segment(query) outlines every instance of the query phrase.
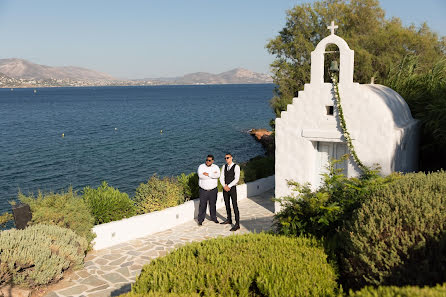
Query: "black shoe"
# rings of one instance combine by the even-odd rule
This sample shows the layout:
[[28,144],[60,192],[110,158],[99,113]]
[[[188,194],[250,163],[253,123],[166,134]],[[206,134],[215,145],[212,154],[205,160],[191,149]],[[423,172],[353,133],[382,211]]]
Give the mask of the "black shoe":
[[198,226],[202,226],[202,222],[198,222]]
[[213,223],[219,224],[219,221],[216,219],[211,221],[215,222]]
[[229,230],[232,231],[236,231],[241,228],[240,227],[239,225],[235,225]]
[[226,220],[220,223],[221,224],[231,224],[233,223],[229,220]]

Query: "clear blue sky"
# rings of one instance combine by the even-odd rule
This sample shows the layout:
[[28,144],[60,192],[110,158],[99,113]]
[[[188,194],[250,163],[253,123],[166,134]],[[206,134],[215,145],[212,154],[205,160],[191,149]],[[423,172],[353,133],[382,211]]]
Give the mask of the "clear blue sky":
[[[199,71],[217,73],[240,67],[259,72],[269,72],[269,65],[275,57],[268,54],[264,47],[268,40],[274,37],[285,24],[285,11],[293,6],[309,1],[273,0],[227,0],[223,1],[209,0],[134,0],[126,1],[80,0],[72,1],[50,0],[29,1],[21,0],[0,0],[0,58],[16,57],[51,66],[80,66],[108,73],[116,77],[125,78],[134,78],[176,76]],[[394,16],[400,17],[405,25],[413,24],[418,25],[425,22],[440,35],[446,35],[446,0],[381,0],[381,6],[385,9],[387,17]]]

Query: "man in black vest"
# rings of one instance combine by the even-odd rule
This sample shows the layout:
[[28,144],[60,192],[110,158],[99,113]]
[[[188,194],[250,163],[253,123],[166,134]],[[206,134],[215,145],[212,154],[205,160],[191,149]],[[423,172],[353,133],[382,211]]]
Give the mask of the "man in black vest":
[[240,176],[240,168],[237,164],[233,163],[233,156],[228,152],[225,156],[226,163],[221,170],[220,181],[223,186],[223,195],[225,203],[227,215],[227,219],[220,224],[232,224],[232,218],[230,204],[230,198],[232,201],[232,205],[234,210],[235,218],[235,225],[229,231],[235,231],[240,229],[240,218],[238,206],[237,201],[237,191],[236,186],[239,180]]

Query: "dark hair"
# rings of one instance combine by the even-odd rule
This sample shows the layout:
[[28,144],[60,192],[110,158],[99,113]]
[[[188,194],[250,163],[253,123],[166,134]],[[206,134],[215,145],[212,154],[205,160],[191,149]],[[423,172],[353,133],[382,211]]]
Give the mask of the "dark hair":
[[231,153],[226,153],[225,156],[228,155],[232,157],[233,157]]
[[208,158],[212,158],[212,160],[214,160],[214,156],[210,154],[206,157]]

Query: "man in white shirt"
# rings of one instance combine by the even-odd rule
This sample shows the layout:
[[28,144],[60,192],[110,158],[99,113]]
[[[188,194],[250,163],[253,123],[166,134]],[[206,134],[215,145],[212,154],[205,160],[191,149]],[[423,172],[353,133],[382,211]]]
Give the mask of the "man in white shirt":
[[218,189],[217,190],[218,180],[220,176],[219,168],[217,165],[213,164],[214,160],[214,155],[208,155],[204,164],[202,164],[198,167],[199,185],[199,200],[200,198],[199,206],[198,221],[198,225],[201,226],[205,218],[208,201],[210,212],[211,220],[215,222],[215,223],[219,223],[217,219],[216,212],[216,205]]
[[235,231],[240,229],[240,218],[238,206],[237,201],[237,193],[236,186],[239,180],[240,176],[240,168],[237,164],[233,163],[233,156],[228,152],[225,156],[226,164],[222,166],[220,178],[220,182],[223,187],[223,195],[225,203],[227,215],[227,219],[220,224],[232,224],[232,218],[230,204],[230,198],[232,201],[232,205],[234,210],[235,218],[235,225],[229,231]]

